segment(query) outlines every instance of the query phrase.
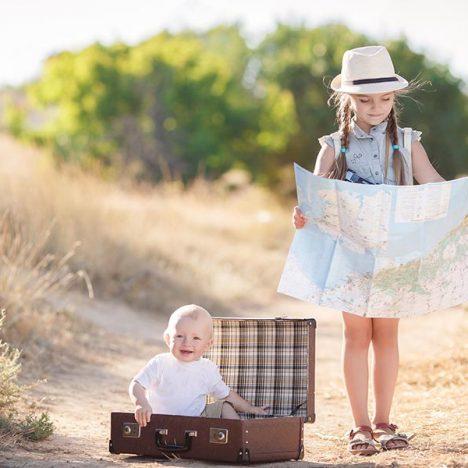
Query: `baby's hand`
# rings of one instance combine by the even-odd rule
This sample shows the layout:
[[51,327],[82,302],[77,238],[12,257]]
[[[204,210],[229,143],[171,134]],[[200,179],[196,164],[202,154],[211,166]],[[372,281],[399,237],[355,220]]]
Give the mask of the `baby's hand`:
[[300,229],[304,227],[307,221],[307,219],[303,214],[299,207],[295,205],[293,215],[293,223],[296,229]]
[[138,423],[140,427],[144,427],[149,423],[151,418],[152,410],[151,406],[145,403],[140,405],[140,404],[136,405],[135,412],[135,418]]
[[253,406],[250,412],[253,414],[262,415],[266,415],[270,414],[270,407],[268,406],[263,406],[259,407]]

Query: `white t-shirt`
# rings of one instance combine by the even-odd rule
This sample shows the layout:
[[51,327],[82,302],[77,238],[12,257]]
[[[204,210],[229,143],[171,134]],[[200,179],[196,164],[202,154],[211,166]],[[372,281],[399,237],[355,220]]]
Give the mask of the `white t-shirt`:
[[190,362],[183,362],[178,360],[170,353],[165,353],[154,356],[133,379],[138,382],[146,389],[148,400],[154,413],[190,416],[200,416],[205,407],[207,394],[217,399],[222,399],[228,396],[230,389],[223,381],[218,368],[214,362],[205,358]]

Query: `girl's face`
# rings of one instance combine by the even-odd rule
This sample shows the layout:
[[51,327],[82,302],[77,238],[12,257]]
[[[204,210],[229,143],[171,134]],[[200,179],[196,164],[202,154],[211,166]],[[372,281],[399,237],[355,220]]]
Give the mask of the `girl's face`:
[[386,92],[388,93],[371,94],[367,95],[363,94],[349,94],[351,102],[351,107],[356,116],[359,121],[366,123],[372,126],[377,125],[385,120],[389,114],[394,104],[394,92]]

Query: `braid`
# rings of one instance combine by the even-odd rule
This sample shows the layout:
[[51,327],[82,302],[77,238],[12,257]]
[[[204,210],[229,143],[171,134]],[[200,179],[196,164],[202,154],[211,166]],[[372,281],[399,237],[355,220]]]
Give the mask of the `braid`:
[[[390,112],[388,117],[387,130],[387,135],[389,138],[392,145],[392,156],[393,168],[397,185],[404,185],[407,183],[406,178],[406,174],[404,168],[403,159],[403,155],[399,148],[397,149],[393,149],[393,145],[398,145],[398,136],[397,117],[397,113],[394,106]],[[386,163],[388,166],[388,159]]]
[[327,177],[342,180],[344,180],[347,169],[346,158],[345,154],[342,150],[343,148],[348,149],[349,141],[349,135],[351,128],[351,106],[349,98],[345,95],[341,95],[338,108],[337,109],[336,116],[339,127],[339,131],[341,136],[341,143],[340,154],[335,158],[335,162]]

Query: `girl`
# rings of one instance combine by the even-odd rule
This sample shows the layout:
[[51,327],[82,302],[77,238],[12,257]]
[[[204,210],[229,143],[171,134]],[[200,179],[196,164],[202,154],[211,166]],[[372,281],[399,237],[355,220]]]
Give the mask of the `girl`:
[[[331,87],[334,91],[328,103],[333,103],[337,108],[338,132],[320,138],[321,149],[317,157],[314,174],[321,176],[361,183],[404,185],[411,185],[414,177],[419,184],[444,180],[432,166],[422,145],[419,141],[421,132],[401,129],[397,124],[397,101],[400,95],[406,93],[409,85],[405,79],[395,73],[392,61],[386,48],[381,46],[367,46],[346,51],[343,57],[342,72],[332,80]],[[377,452],[376,441],[385,450],[405,448],[409,443],[408,435],[396,433],[397,426],[390,423],[389,418],[398,369],[398,318],[367,318],[343,312],[344,335],[343,366],[345,384],[354,419],[355,427],[349,431],[349,451],[366,456]],[[374,350],[373,384],[375,396],[375,411],[372,422],[368,413],[368,350],[371,342]],[[308,221],[296,205],[293,215],[293,224],[299,230]]]

